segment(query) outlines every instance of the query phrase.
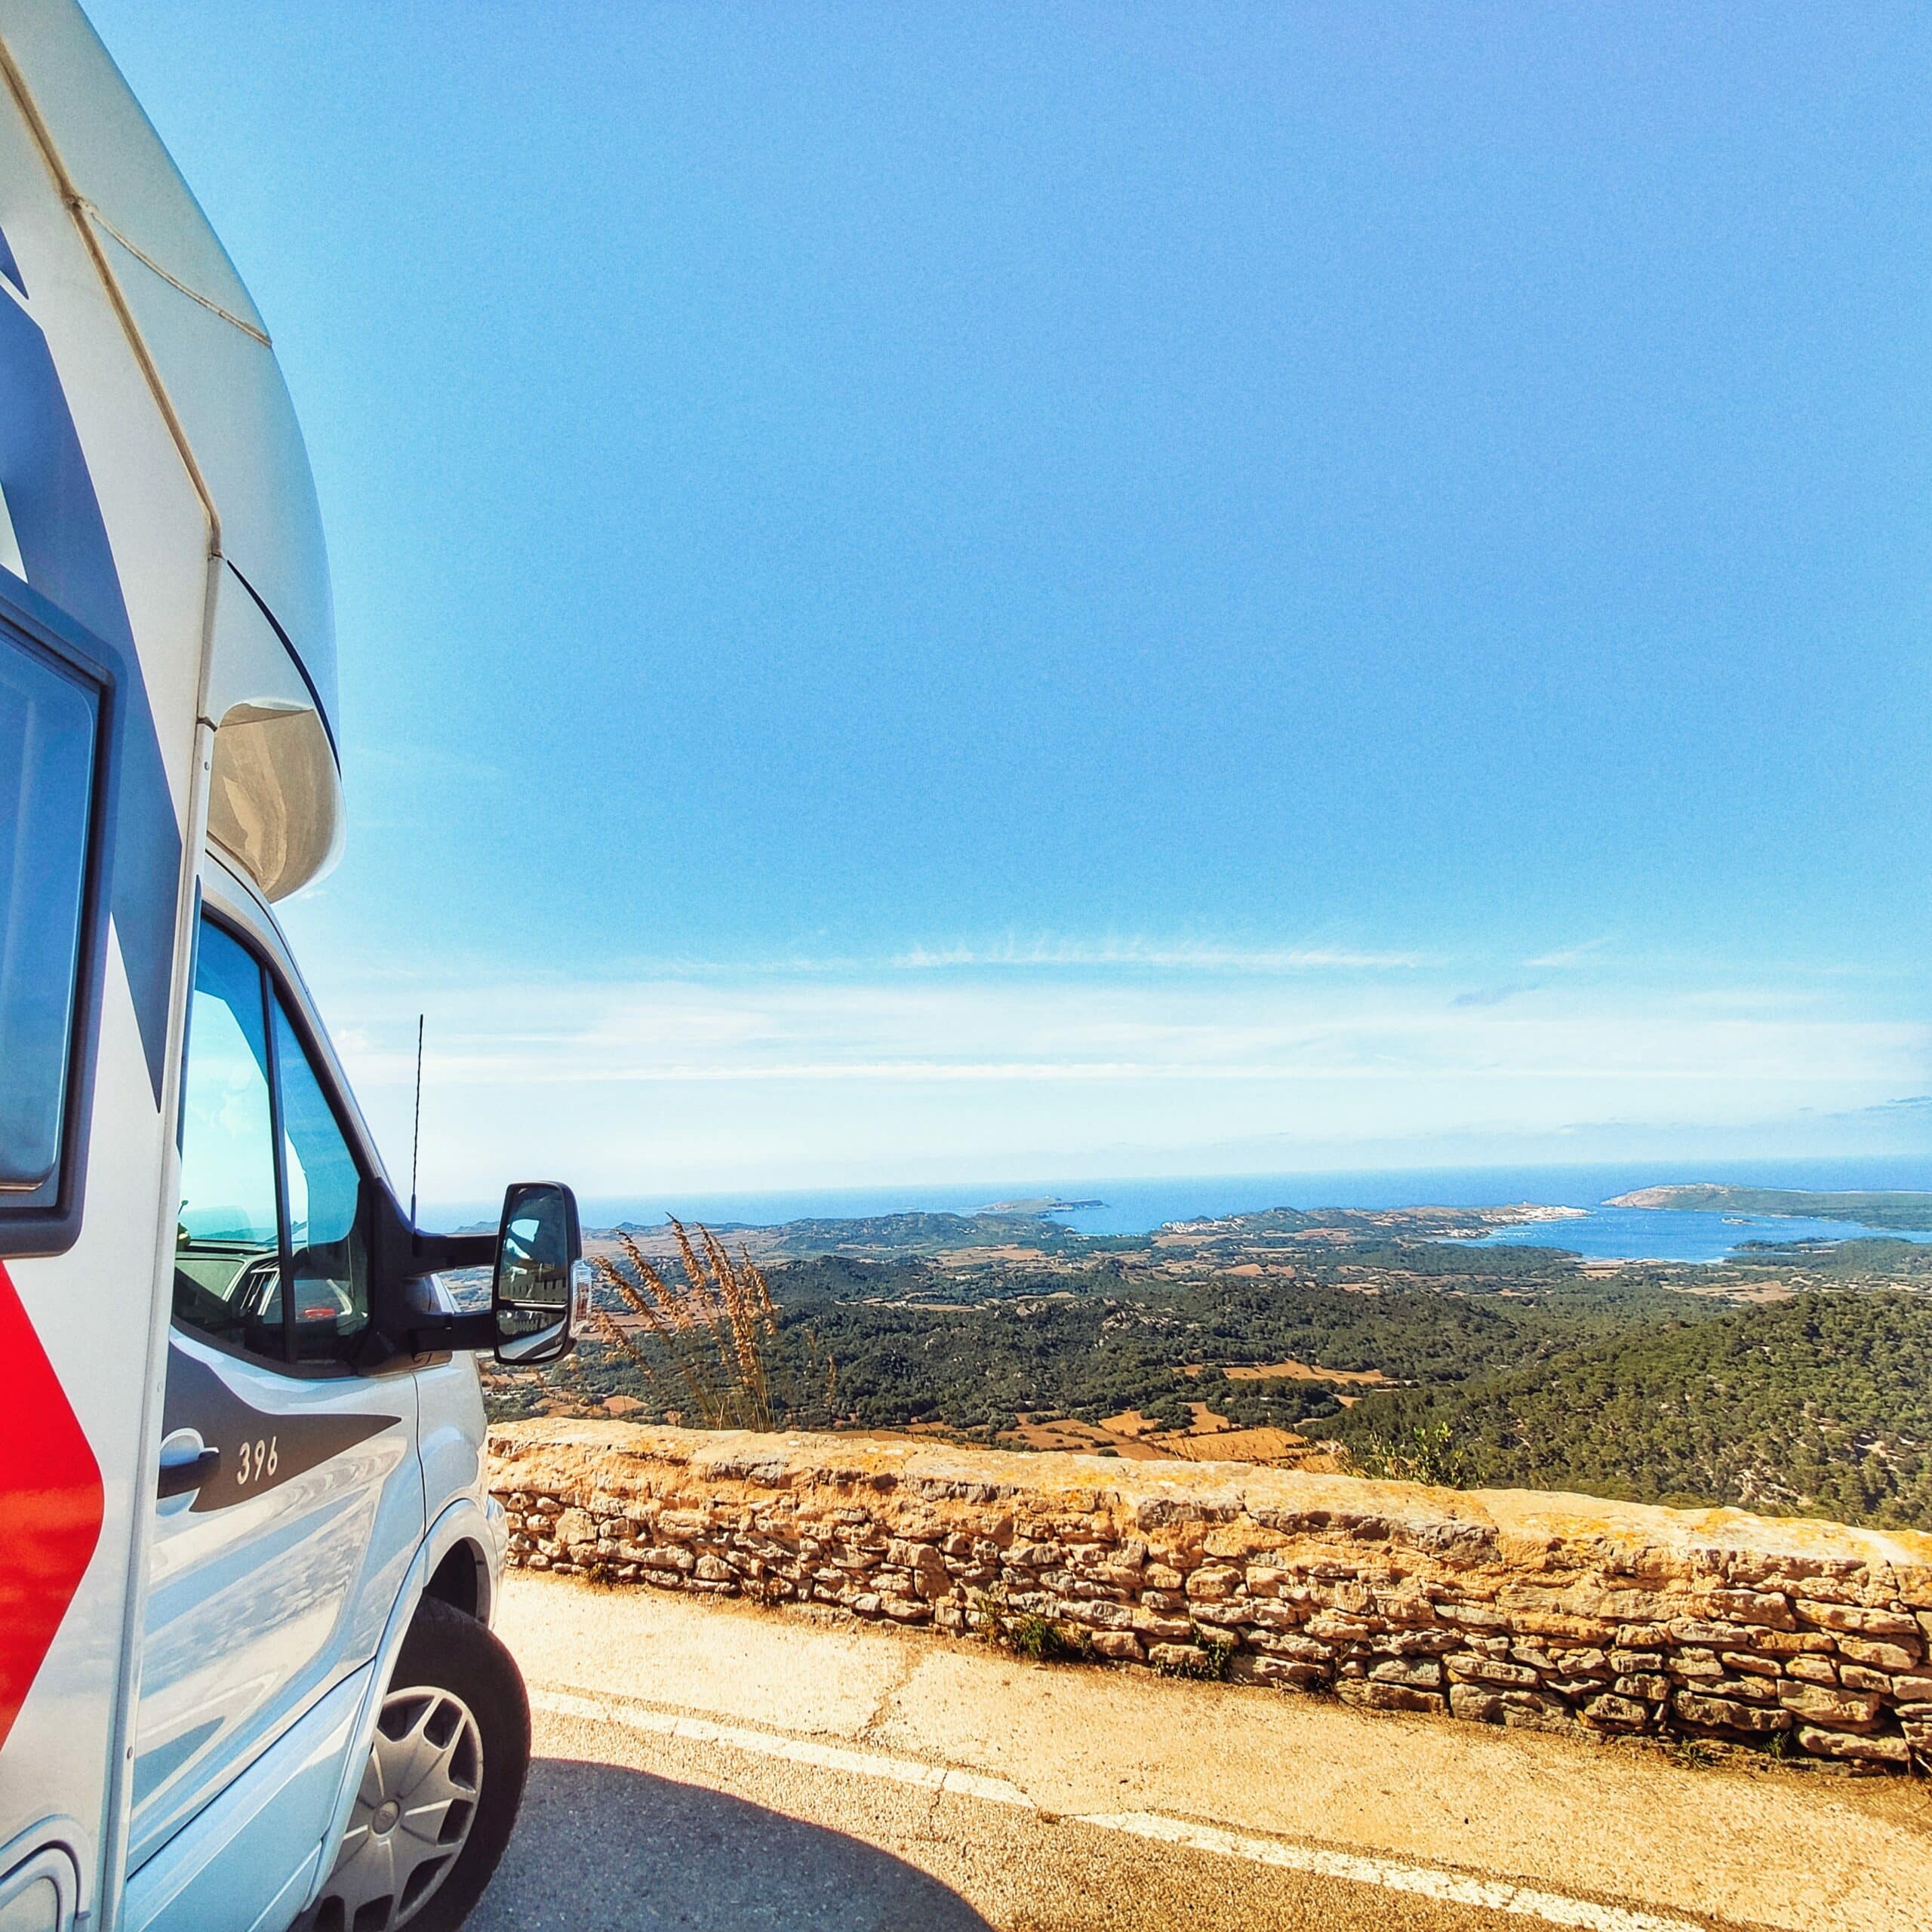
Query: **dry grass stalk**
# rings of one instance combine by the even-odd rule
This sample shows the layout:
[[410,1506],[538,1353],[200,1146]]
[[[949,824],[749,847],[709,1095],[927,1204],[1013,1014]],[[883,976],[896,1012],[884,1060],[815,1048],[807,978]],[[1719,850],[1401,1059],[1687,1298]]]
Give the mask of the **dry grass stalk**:
[[[776,1414],[768,1357],[780,1331],[777,1311],[763,1273],[742,1250],[735,1262],[711,1232],[699,1226],[695,1241],[681,1222],[669,1220],[684,1279],[679,1283],[666,1278],[626,1232],[618,1235],[624,1266],[600,1256],[593,1263],[604,1282],[638,1318],[649,1348],[605,1309],[592,1310],[598,1336],[635,1365],[665,1407],[678,1395],[706,1427],[771,1430],[789,1420],[789,1407]],[[828,1410],[836,1377],[828,1359],[824,1397]],[[815,1337],[801,1338],[814,1369],[820,1354]]]

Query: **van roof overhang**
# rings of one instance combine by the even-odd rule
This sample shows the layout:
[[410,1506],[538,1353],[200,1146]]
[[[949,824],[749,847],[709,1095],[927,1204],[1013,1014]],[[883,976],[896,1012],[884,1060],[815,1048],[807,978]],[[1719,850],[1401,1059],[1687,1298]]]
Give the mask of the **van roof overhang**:
[[[211,543],[227,565],[218,586],[203,709],[217,730],[217,770],[250,823],[278,828],[269,844],[279,857],[258,881],[271,897],[282,897],[318,875],[340,848],[342,809],[336,740],[337,673],[332,594],[319,508],[303,437],[267,331],[248,291],[167,150],[77,5],[0,0],[0,39],[91,245],[109,279],[210,515]],[[233,731],[246,755],[226,757],[222,737]],[[236,848],[253,869],[269,848]]]

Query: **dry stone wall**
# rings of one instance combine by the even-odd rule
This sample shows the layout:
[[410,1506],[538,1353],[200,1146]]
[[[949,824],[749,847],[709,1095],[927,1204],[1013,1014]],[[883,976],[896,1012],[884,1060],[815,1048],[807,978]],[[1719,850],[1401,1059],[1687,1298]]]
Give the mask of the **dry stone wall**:
[[1684,1512],[1527,1492],[1461,1492],[1257,1468],[1006,1453],[837,1436],[691,1432],[608,1423],[540,1421],[492,1430],[493,1487],[509,1513],[512,1562],[630,1585],[830,1606],[859,1617],[993,1635],[1102,1660],[1334,1694],[1364,1706],[1498,1723],[1742,1740],[1862,1766],[1902,1769],[1932,1761],[1932,1536],[1755,1517],[1737,1510]]

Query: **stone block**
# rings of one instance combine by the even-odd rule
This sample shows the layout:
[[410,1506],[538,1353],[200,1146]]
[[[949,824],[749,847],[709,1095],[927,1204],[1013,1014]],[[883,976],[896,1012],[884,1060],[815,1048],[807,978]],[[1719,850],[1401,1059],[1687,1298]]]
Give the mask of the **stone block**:
[[1682,1681],[1718,1678],[1724,1674],[1723,1667],[1714,1651],[1688,1649],[1666,1655],[1664,1661],[1670,1675]]
[[1875,1694],[1851,1692],[1800,1682],[1785,1684],[1780,1690],[1780,1704],[1805,1724],[1847,1730],[1870,1730],[1878,1724],[1882,1701]]
[[1932,1704],[1900,1706],[1897,1712],[1908,1743],[1921,1755],[1932,1754]]
[[1887,1766],[1905,1766],[1909,1763],[1909,1747],[1903,1735],[1858,1735],[1800,1724],[1795,1733],[1799,1747],[1807,1753],[1840,1761]]
[[1660,1673],[1638,1673],[1625,1675],[1616,1678],[1614,1687],[1617,1694],[1627,1700],[1640,1700],[1660,1703],[1669,1697],[1673,1687],[1669,1678]]
[[1540,1684],[1539,1675],[1532,1669],[1466,1652],[1451,1655],[1444,1660],[1451,1679],[1459,1682],[1475,1682],[1499,1687],[1530,1688]]
[[1143,1644],[1131,1631],[1106,1630],[1095,1632],[1090,1640],[1094,1653],[1113,1662],[1144,1662],[1146,1659]]
[[1839,1637],[1837,1648],[1841,1657],[1865,1666],[1890,1673],[1910,1671],[1917,1666],[1920,1660],[1917,1645],[1909,1646],[1875,1638],[1847,1635]]
[[1446,1709],[1445,1700],[1439,1690],[1432,1691],[1371,1678],[1340,1687],[1340,1694],[1349,1703],[1380,1711],[1443,1714]]
[[1094,1629],[1131,1629],[1140,1612],[1128,1606],[1100,1601],[1078,1601],[1061,1605],[1060,1613],[1066,1620]]
[[1558,1654],[1561,1668],[1569,1675],[1577,1676],[1611,1674],[1607,1654],[1600,1647],[1590,1647],[1562,1651]]
[[1607,1692],[1589,1701],[1583,1709],[1586,1721],[1603,1727],[1622,1730],[1641,1730],[1650,1720],[1647,1705],[1630,1697]]
[[557,1517],[549,1534],[555,1543],[565,1547],[593,1545],[596,1540],[596,1524],[589,1512],[577,1507],[564,1509]]
[[1083,1553],[1081,1560],[1074,1566],[1082,1576],[1090,1580],[1093,1586],[1119,1592],[1137,1591],[1141,1586],[1145,1572],[1140,1563],[1121,1561],[1110,1553],[1103,1558],[1089,1558]]
[[1763,1734],[1789,1727],[1792,1720],[1789,1712],[1780,1709],[1680,1689],[1672,1699],[1672,1710],[1683,1721],[1704,1727],[1727,1729],[1750,1734]]
[[1666,1626],[1670,1636],[1676,1643],[1711,1646],[1715,1647],[1749,1646],[1758,1633],[1750,1625],[1678,1617],[1671,1620]]
[[1800,1655],[1829,1655],[1835,1651],[1835,1640],[1830,1634],[1818,1629],[1795,1632],[1761,1631],[1752,1644],[1754,1651],[1768,1657],[1787,1659]]
[[1439,1691],[1444,1679],[1441,1666],[1434,1660],[1411,1660],[1389,1657],[1372,1664],[1367,1675],[1374,1681],[1404,1685],[1417,1689]]
[[1189,1600],[1214,1602],[1233,1598],[1242,1583],[1241,1573],[1226,1564],[1207,1564],[1195,1570],[1188,1578],[1185,1590]]
[[1189,1620],[1141,1607],[1131,1612],[1130,1627],[1149,1641],[1184,1642],[1191,1638],[1193,1627]]
[[1506,1631],[1510,1626],[1510,1619],[1492,1604],[1466,1602],[1440,1601],[1436,1604],[1437,1614],[1447,1620],[1467,1628]]
[[1734,1698],[1751,1703],[1771,1703],[1777,1702],[1780,1694],[1779,1680],[1755,1677],[1731,1676],[1708,1681],[1700,1681],[1690,1687],[1697,1694]]
[[1314,1688],[1326,1681],[1324,1671],[1316,1664],[1242,1652],[1229,1660],[1230,1680],[1299,1689]]
[[1340,1641],[1365,1641],[1379,1634],[1376,1625],[1337,1611],[1324,1609],[1309,1618],[1306,1627],[1309,1634],[1318,1637]]
[[1893,1694],[1894,1679],[1885,1674],[1855,1663],[1846,1663],[1840,1666],[1839,1681],[1843,1687],[1849,1690],[1875,1692],[1887,1697]]
[[1331,1647],[1298,1633],[1275,1633],[1249,1632],[1245,1641],[1257,1650],[1269,1655],[1326,1666],[1333,1662],[1336,1653]]
[[1283,1633],[1300,1629],[1303,1620],[1301,1613],[1293,1606],[1269,1601],[1255,1601],[1251,1599],[1241,1602],[1241,1608],[1244,1623],[1254,1628]]
[[1814,1654],[1801,1654],[1786,1660],[1783,1668],[1785,1675],[1789,1678],[1820,1684],[1835,1684],[1838,1680],[1838,1667],[1829,1658]]
[[679,1546],[670,1546],[643,1549],[638,1551],[635,1559],[642,1568],[654,1571],[688,1574],[694,1571],[698,1559],[690,1549]]
[[1830,1602],[1814,1598],[1799,1598],[1793,1604],[1798,1617],[1805,1622],[1836,1632],[1875,1637],[1903,1636],[1916,1640],[1922,1633],[1916,1618],[1908,1614]]
[[1395,1632],[1383,1640],[1383,1646],[1390,1654],[1402,1656],[1427,1655],[1438,1657],[1463,1646],[1465,1640],[1462,1633],[1451,1629],[1408,1629]]
[[1782,1592],[1735,1589],[1722,1589],[1712,1592],[1711,1607],[1727,1619],[1737,1623],[1786,1631],[1796,1627],[1789,1601]]
[[1457,1717],[1478,1721],[1501,1723],[1505,1711],[1501,1694],[1469,1683],[1452,1684],[1448,1694],[1452,1712]]

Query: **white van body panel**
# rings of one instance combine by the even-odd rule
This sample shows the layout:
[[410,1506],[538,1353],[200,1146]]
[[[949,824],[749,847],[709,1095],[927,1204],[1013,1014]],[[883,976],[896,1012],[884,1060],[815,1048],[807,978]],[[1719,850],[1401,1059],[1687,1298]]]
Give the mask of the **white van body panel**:
[[343,1682],[316,1705],[128,1884],[122,1921],[126,1932],[282,1932],[319,1884],[325,1851],[336,1841],[330,1832],[333,1801],[375,1673],[368,1670]]
[[[128,1287],[155,1278],[190,928],[180,913],[192,891],[196,706],[208,573],[205,518],[141,369],[26,116],[11,90],[0,88],[0,226],[26,291],[0,279],[0,375],[17,411],[23,383],[53,375],[29,423],[11,418],[0,444],[0,477],[26,568],[18,601],[48,600],[140,688],[150,758],[123,777],[146,784],[105,955],[93,1072],[94,1142],[85,1220],[76,1241],[62,1254],[5,1263],[4,1275],[97,1465],[99,1488],[91,1556],[0,1745],[0,1843],[52,1821],[79,1871],[82,1909],[97,1911],[99,1876],[118,1856],[117,1798],[128,1629],[139,1586],[147,1509],[143,1434],[156,1368],[145,1293],[131,1322]],[[91,510],[113,566],[103,577],[97,552],[52,527]],[[38,11],[11,5],[0,22]]]

